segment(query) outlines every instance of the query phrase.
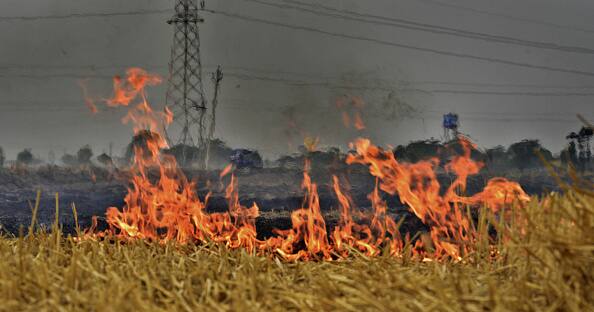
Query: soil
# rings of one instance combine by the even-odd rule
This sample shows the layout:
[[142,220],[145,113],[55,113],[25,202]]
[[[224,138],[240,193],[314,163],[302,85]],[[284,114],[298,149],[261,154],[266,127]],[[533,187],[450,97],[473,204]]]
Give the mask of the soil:
[[[37,216],[39,226],[49,228],[55,219],[56,201],[56,192],[59,200],[59,221],[66,233],[71,233],[75,230],[72,206],[76,207],[81,228],[90,227],[93,216],[98,216],[100,226],[106,226],[102,219],[108,206],[121,208],[124,204],[128,179],[125,172],[111,172],[103,168],[67,168],[55,166],[43,166],[36,168],[0,168],[0,229],[9,235],[18,235],[20,226],[26,228],[31,224],[32,210],[38,190],[41,198]],[[286,229],[290,227],[290,212],[300,207],[303,199],[303,193],[300,187],[303,175],[298,169],[273,168],[243,170],[236,172],[239,183],[240,201],[247,206],[255,202],[260,206],[261,215],[257,220],[258,237],[262,238],[271,235],[274,228]],[[314,169],[311,174],[313,182],[318,183],[321,207],[330,228],[338,219],[336,198],[331,187],[331,176],[335,174],[341,177],[341,182],[348,190],[359,209],[369,209],[370,204],[366,196],[374,189],[375,181],[363,166],[352,166],[334,170]],[[209,212],[222,212],[228,210],[223,190],[228,182],[228,177],[219,179],[219,171],[208,172],[191,170],[186,172],[187,177],[197,182],[197,192],[202,199],[210,191],[212,195],[207,207]],[[513,180],[518,181],[529,194],[540,194],[544,192],[558,190],[555,180],[543,171],[517,174]],[[402,232],[414,232],[424,228],[421,222],[402,205],[396,196],[384,196],[389,206],[389,213],[397,218],[406,218],[401,228]],[[488,179],[486,173],[470,178],[467,193],[471,194],[480,191]],[[453,178],[441,172],[438,179],[445,188]]]

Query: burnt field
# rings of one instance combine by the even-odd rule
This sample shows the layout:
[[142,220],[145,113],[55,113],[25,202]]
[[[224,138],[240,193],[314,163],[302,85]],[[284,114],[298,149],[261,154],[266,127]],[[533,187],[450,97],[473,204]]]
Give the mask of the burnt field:
[[[99,229],[106,226],[103,216],[108,207],[123,208],[130,175],[125,171],[111,171],[96,167],[82,169],[47,165],[35,168],[18,169],[0,168],[0,225],[3,233],[17,234],[22,225],[25,229],[31,224],[32,210],[38,191],[42,193],[36,220],[40,226],[49,228],[55,218],[56,194],[59,193],[59,219],[65,233],[72,233],[75,226],[72,205],[76,206],[80,228],[90,227],[93,215],[98,217]],[[301,169],[275,168],[240,170],[235,172],[239,182],[240,203],[247,206],[255,202],[260,207],[260,215],[256,221],[258,236],[262,238],[270,236],[274,228],[285,229],[291,226],[290,213],[302,205],[304,193],[301,187],[303,176]],[[337,168],[315,167],[311,170],[312,181],[318,184],[321,210],[330,228],[338,221],[338,203],[331,185],[333,175],[340,177],[341,183],[345,185],[356,206],[361,210],[370,209],[371,205],[367,197],[374,187],[375,181],[366,167],[354,165]],[[555,180],[542,168],[523,172],[517,171],[490,173],[485,170],[478,175],[469,177],[467,194],[471,195],[482,190],[488,180],[495,176],[509,177],[520,184],[529,195],[539,195],[560,189]],[[211,196],[207,205],[207,212],[225,212],[228,208],[225,196],[225,188],[229,181],[228,177],[220,179],[218,170],[208,171],[184,170],[189,179],[195,181],[198,196],[202,199],[211,191]],[[383,195],[388,204],[388,213],[398,219],[404,217],[405,221],[400,229],[404,232],[415,232],[423,229],[423,224],[399,201],[398,196]],[[443,189],[449,185],[454,176],[438,170],[438,179]]]

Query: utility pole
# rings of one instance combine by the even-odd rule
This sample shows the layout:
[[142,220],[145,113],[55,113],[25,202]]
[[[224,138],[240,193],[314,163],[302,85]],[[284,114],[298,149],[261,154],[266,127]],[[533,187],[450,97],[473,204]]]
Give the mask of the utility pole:
[[[200,41],[198,24],[204,21],[198,14],[197,0],[175,0],[175,15],[166,22],[174,27],[174,33],[169,66],[169,74],[166,104],[173,113],[174,119],[173,123],[181,128],[179,135],[173,139],[168,132],[167,137],[170,145],[182,144],[182,165],[196,159],[186,159],[186,147],[192,147],[205,148],[205,118],[207,108],[202,79],[202,67],[200,55]],[[201,9],[205,5],[201,0]]]
[[[569,134],[566,138],[573,141],[573,146],[577,146],[577,155],[571,155],[574,159],[577,156],[577,164],[580,170],[583,171],[589,169],[592,159],[591,140],[594,135],[594,126],[589,122],[582,116],[579,113],[577,116],[580,121],[586,125],[581,128],[579,132],[573,132]],[[570,152],[575,154],[575,150]]]
[[205,158],[205,169],[209,169],[209,164],[211,145],[213,139],[216,126],[216,110],[218,103],[218,98],[220,87],[221,82],[223,78],[223,74],[220,64],[217,68],[216,72],[211,74],[211,79],[214,84],[215,89],[214,90],[214,94],[213,99],[211,105],[211,118],[207,144],[207,150]]

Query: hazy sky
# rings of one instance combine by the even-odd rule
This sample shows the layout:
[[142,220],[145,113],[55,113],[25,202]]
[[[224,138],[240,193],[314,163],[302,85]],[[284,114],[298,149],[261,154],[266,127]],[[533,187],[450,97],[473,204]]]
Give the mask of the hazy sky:
[[[575,113],[581,113],[594,120],[594,2],[590,0],[297,0],[302,4],[320,4],[337,9],[384,17],[383,23],[369,23],[258,3],[291,4],[290,0],[207,0],[207,8],[223,13],[203,13],[206,22],[201,26],[202,58],[206,75],[220,63],[225,73],[218,112],[217,135],[232,146],[257,148],[269,157],[287,152],[291,140],[297,146],[304,135],[320,136],[322,145],[342,145],[358,135],[370,137],[379,144],[403,144],[410,140],[442,136],[440,114],[453,111],[461,115],[462,130],[484,147],[510,143],[525,138],[537,138],[556,153],[564,146],[566,134],[579,128]],[[92,144],[97,155],[113,142],[116,153],[130,140],[131,126],[120,125],[121,110],[103,111],[94,116],[86,109],[77,80],[87,76],[91,92],[97,96],[109,96],[111,75],[122,73],[128,66],[140,66],[166,77],[173,29],[165,23],[172,13],[76,18],[40,19],[15,19],[6,17],[149,11],[173,8],[173,1],[141,0],[2,0],[0,7],[0,144],[12,159],[19,150],[28,147],[43,159],[53,149],[58,159],[64,151],[72,153],[85,144]],[[361,133],[344,128],[335,106],[336,98],[343,94],[361,96],[367,104],[363,115],[368,128]],[[466,38],[393,26],[397,24],[425,28],[424,24],[464,30],[470,37],[477,33],[516,38],[516,44]],[[158,107],[164,106],[165,85],[149,90],[151,102]],[[287,132],[290,118],[301,131]],[[329,12],[317,6],[300,6],[318,12]],[[520,63],[562,70],[529,68]],[[554,49],[538,48],[544,44],[558,44]],[[211,84],[207,75],[204,80],[209,93]]]

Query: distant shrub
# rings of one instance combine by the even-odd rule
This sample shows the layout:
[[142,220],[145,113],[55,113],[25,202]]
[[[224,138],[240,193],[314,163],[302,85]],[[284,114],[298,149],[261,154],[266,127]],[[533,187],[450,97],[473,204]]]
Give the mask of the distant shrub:
[[570,165],[576,166],[578,163],[577,151],[575,142],[571,141],[568,146],[561,151],[560,155],[560,159],[563,164],[567,165],[572,164]]
[[113,160],[110,156],[105,153],[100,154],[102,155],[97,156],[97,158],[96,158],[99,163],[105,166],[109,166],[113,164]]
[[311,169],[317,170],[321,169],[338,170],[345,165],[345,155],[341,153],[340,149],[336,147],[329,147],[323,150],[308,151],[305,149],[296,154],[282,156],[276,160],[276,164],[280,167],[288,169],[302,169],[306,159],[310,160],[309,164]]
[[501,169],[506,166],[507,166],[509,162],[508,155],[504,146],[499,145],[492,148],[487,149],[485,152],[486,156],[486,164],[488,168],[495,169]]
[[412,162],[416,162],[439,156],[441,149],[442,151],[443,145],[437,140],[421,140],[417,141],[411,141],[407,146],[400,145],[394,150],[394,154],[397,159]]
[[17,163],[21,165],[31,165],[33,162],[34,157],[33,156],[30,149],[24,149],[24,150],[18,153],[17,156]]
[[79,149],[77,153],[77,160],[79,164],[90,164],[93,153],[91,147],[88,145],[86,145]]
[[[173,156],[178,164],[183,167],[189,167],[195,165],[199,165],[201,166],[205,164],[206,151],[202,148],[188,145],[178,144],[162,151],[164,154]],[[210,147],[208,162],[208,167],[211,169],[218,168],[222,168],[229,164],[234,150],[227,146],[225,142],[219,139],[214,139],[210,141]]]
[[553,156],[551,152],[542,146],[538,140],[524,140],[513,144],[509,147],[507,152],[512,165],[521,170],[543,166],[538,154],[542,155],[544,159],[549,161],[553,159]]

